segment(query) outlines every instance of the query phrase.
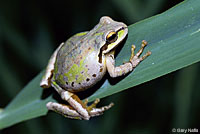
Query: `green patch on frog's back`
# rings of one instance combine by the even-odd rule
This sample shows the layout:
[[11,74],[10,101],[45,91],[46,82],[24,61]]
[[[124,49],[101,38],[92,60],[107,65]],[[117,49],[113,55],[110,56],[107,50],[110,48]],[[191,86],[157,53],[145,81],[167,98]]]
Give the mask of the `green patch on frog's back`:
[[79,65],[77,64],[73,64],[70,68],[67,73],[64,73],[64,76],[67,77],[68,81],[68,83],[77,82],[75,83],[80,83],[85,80],[88,76],[87,72],[88,70],[85,66],[84,60],[85,62],[85,56],[82,60],[81,58]]
[[87,34],[89,32],[80,32],[82,33],[78,33],[73,36],[83,36]]
[[58,80],[61,85],[65,85],[66,81],[65,83],[64,76],[61,74],[59,74],[57,78],[57,82]]
[[97,33],[93,36],[99,36],[105,34],[102,32],[101,33]]

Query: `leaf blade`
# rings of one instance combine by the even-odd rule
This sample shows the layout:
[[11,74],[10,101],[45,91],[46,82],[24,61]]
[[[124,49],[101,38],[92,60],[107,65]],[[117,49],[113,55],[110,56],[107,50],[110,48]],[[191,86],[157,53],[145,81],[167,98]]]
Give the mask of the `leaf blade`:
[[37,76],[31,81],[25,87],[11,102],[6,108],[1,111],[0,116],[0,129],[10,126],[18,122],[20,122],[29,119],[44,115],[47,113],[47,109],[45,107],[46,103],[51,100],[51,96],[46,99],[41,99],[43,89],[39,87],[39,84],[38,84],[41,78],[43,73],[41,73]]
[[[135,24],[129,26],[129,34],[128,38],[124,47],[120,52],[117,58],[118,63],[123,63],[124,59],[129,59],[127,52],[130,51],[131,42],[133,39],[139,49],[138,44],[144,39],[148,41],[149,45],[145,49],[145,51],[150,50],[152,53],[152,55],[143,61],[131,74],[121,81],[115,85],[109,86],[107,81],[96,93],[89,97],[89,99],[93,100],[96,98],[101,97],[104,93],[103,97],[119,92],[123,90],[137,85],[161,76],[176,70],[187,66],[197,62],[200,60],[200,45],[197,43],[200,42],[200,17],[196,14],[200,13],[199,9],[200,5],[198,1],[194,2],[188,1],[184,1],[183,3],[161,14]],[[179,19],[176,19],[178,15]],[[151,32],[145,32],[149,30]],[[190,8],[187,7],[190,6]]]
[[[143,39],[147,40],[149,44],[146,49],[144,53],[148,50],[152,51],[152,55],[145,60],[131,73],[125,78],[116,84],[111,86],[107,79],[104,83],[93,95],[89,97],[90,101],[94,100],[96,98],[101,98],[121,91],[150,80],[161,76],[194,63],[200,61],[200,44],[199,46],[200,38],[200,16],[197,15],[200,14],[200,2],[196,0],[191,1],[185,1],[173,8],[161,14],[129,26],[129,33],[128,38],[123,48],[117,56],[116,61],[118,65],[125,61],[129,60],[131,44],[135,42],[138,50],[139,45]],[[48,112],[45,106],[46,102],[51,101],[55,101],[51,96],[44,100],[41,99],[42,91],[39,86],[39,82],[42,76],[41,72],[37,77],[33,79],[9,105],[0,114],[0,129],[1,129],[19,122],[36,117],[44,115]],[[31,111],[28,111],[29,108],[32,108]],[[34,104],[38,104],[37,106]]]

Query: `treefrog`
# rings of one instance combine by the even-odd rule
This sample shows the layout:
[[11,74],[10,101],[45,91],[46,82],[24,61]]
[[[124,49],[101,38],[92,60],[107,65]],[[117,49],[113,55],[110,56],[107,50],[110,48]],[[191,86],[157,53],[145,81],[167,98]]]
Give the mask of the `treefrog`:
[[40,86],[44,88],[48,88],[51,86],[55,89],[64,101],[68,102],[68,104],[62,104],[55,102],[48,102],[46,106],[48,110],[51,110],[73,119],[81,119],[88,120],[92,117],[100,115],[105,111],[109,109],[113,106],[113,102],[108,105],[97,109],[96,105],[101,100],[97,99],[89,106],[87,106],[87,100],[82,102],[76,94],[76,93],[87,89],[91,87],[99,81],[100,81],[107,71],[111,77],[116,77],[121,76],[130,72],[144,59],[152,53],[149,50],[144,56],[140,57],[140,56],[143,51],[144,47],[147,45],[147,41],[142,41],[142,45],[139,51],[134,55],[135,46],[132,44],[131,53],[132,51],[129,61],[119,66],[115,67],[115,61],[114,57],[115,49],[126,36],[128,32],[128,28],[126,24],[112,20],[109,16],[103,16],[98,23],[91,31],[83,32],[76,34],[60,45],[55,51],[51,57],[48,63],[45,74],[40,82]]

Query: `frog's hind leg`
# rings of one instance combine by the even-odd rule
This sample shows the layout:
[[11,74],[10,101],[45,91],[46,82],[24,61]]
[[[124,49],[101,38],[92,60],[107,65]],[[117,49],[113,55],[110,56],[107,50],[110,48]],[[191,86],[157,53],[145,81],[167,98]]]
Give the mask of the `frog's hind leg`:
[[88,112],[85,106],[81,100],[74,94],[64,90],[58,92],[61,96],[61,98],[65,101],[66,101],[71,105],[61,104],[57,102],[48,102],[46,105],[47,109],[50,110],[51,110],[63,115],[63,116],[74,119],[80,119],[89,120],[90,117]]
[[46,105],[49,111],[50,110],[54,111],[64,116],[65,117],[71,118],[74,119],[81,119],[79,120],[83,119],[81,118],[79,113],[75,110],[74,109],[74,108],[69,105],[61,104],[54,102],[48,102]]
[[[89,120],[89,116],[90,117],[87,110],[86,111],[86,106],[84,104],[78,97],[78,96],[73,93],[70,92],[62,89],[53,79],[52,82],[52,86],[60,95],[62,99],[70,104],[70,106],[57,103],[48,103],[47,106],[48,109],[54,111],[63,115],[66,117],[77,119],[78,118],[82,119]],[[73,108],[70,108],[71,107]]]
[[100,99],[96,99],[92,104],[88,106],[87,104],[88,102],[88,100],[87,100],[84,102],[81,101],[78,96],[74,94],[68,101],[73,108],[77,110],[77,112],[81,115],[83,119],[88,120],[89,120],[90,117],[98,116],[102,114],[103,114],[103,112],[111,108],[111,107],[115,104],[111,103],[107,106],[99,107],[101,108],[96,108],[96,106],[100,101]]
[[107,106],[104,106],[100,108],[96,108],[97,103],[98,105],[99,99],[97,99],[89,106],[87,106],[87,102],[82,102],[77,95],[74,94],[67,91],[63,91],[62,93],[61,91],[61,96],[63,100],[67,101],[70,105],[61,104],[56,102],[48,102],[46,106],[47,106],[48,110],[51,110],[63,115],[63,116],[74,119],[80,119],[89,120],[90,117],[98,116],[102,114],[103,114],[103,112],[111,108],[111,107],[115,104],[111,103]]
[[78,96],[73,93],[70,92],[62,89],[62,88],[53,81],[52,80],[52,85],[57,91],[60,95],[63,100],[68,102],[71,105],[66,105],[57,103],[55,102],[51,102],[47,103],[47,108],[50,110],[54,111],[63,115],[66,117],[72,118],[75,119],[80,119],[89,120],[90,117],[101,115],[105,111],[113,106],[113,103],[110,104],[110,105],[99,108],[96,108],[96,106],[99,102],[101,100],[97,99],[89,106],[87,106],[87,100],[84,102],[81,101]]

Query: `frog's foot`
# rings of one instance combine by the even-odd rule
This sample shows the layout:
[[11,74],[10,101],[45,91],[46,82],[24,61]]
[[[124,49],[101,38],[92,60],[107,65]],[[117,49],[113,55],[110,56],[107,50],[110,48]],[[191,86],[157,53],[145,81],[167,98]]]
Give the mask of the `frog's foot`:
[[87,99],[84,103],[87,107],[87,111],[88,111],[90,116],[92,117],[101,115],[102,113],[103,115],[103,112],[111,108],[114,104],[115,103],[110,103],[109,105],[101,107],[102,108],[96,108],[96,106],[100,101],[100,99],[96,99],[90,106],[87,106],[88,101]]
[[104,106],[100,108],[96,108],[96,106],[100,101],[100,99],[96,99],[90,106],[87,106],[88,102],[88,100],[87,100],[84,102],[81,101],[78,96],[74,94],[72,97],[67,100],[70,105],[79,113],[81,118],[85,120],[89,120],[90,116],[91,117],[97,116],[103,114],[103,112],[111,108],[114,104],[112,103],[107,106]]
[[147,44],[148,43],[144,40],[143,39],[142,44],[140,49],[135,55],[134,53],[135,49],[135,45],[132,45],[131,52],[131,56],[129,61],[130,61],[134,69],[142,60],[143,60],[150,55],[151,55],[151,52],[149,51],[144,55],[141,57],[140,56],[142,53],[144,49]]
[[110,105],[99,108],[96,108],[96,106],[99,102],[101,100],[97,99],[89,106],[87,106],[88,101],[87,100],[84,102],[81,101],[78,96],[70,92],[66,91],[61,91],[61,98],[69,103],[69,105],[60,104],[55,102],[50,102],[46,105],[48,109],[56,112],[63,115],[63,116],[74,119],[80,119],[89,120],[90,117],[101,115],[105,111],[113,106],[113,103],[110,104]]
[[102,114],[103,114],[103,112],[111,108],[114,104],[115,103],[110,103],[109,105],[98,108],[92,108],[90,112],[89,113],[91,117],[98,116]]

